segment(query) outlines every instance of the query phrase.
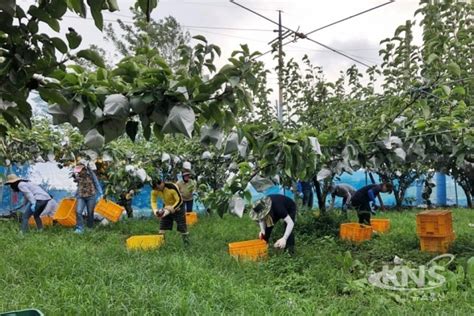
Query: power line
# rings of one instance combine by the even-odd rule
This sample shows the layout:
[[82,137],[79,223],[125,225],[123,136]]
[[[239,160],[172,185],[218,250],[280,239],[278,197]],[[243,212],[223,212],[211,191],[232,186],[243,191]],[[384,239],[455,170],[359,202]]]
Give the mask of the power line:
[[347,17],[334,22],[321,27],[315,29],[305,34],[307,36],[316,32],[322,30],[326,28],[345,21],[361,15],[369,12],[384,6],[392,3],[396,1],[394,0],[390,0],[390,1],[379,5],[368,9],[357,13],[353,15]]
[[[303,35],[306,37],[309,35],[326,28],[342,22],[348,20],[366,13],[384,6],[390,4],[394,2],[394,0],[390,1],[382,4],[368,9],[357,13],[345,18],[339,20],[329,24],[323,26],[313,30]],[[295,40],[284,43],[283,46],[285,46],[296,41],[296,37],[295,36]],[[262,56],[272,52],[274,50],[269,50],[258,57],[262,57]]]
[[189,25],[191,26],[186,25],[182,25],[182,26],[190,28],[212,29],[214,29],[231,30],[244,31],[249,31],[268,32],[272,32],[274,31],[270,29],[266,29],[248,28],[240,28],[226,27],[222,27],[204,26],[195,26]]
[[252,38],[244,37],[235,35],[220,33],[208,31],[199,30],[199,32],[216,35],[218,35],[222,36],[235,38],[242,39],[250,41],[258,42],[262,43],[266,43],[266,41],[262,40],[260,40]]
[[[253,31],[264,32],[272,32],[274,31],[270,29],[248,28],[238,28],[230,27],[208,26],[186,25],[180,24],[180,26],[189,28],[202,29],[215,29],[242,31],[250,31],[255,32]],[[103,19],[103,21],[117,23],[119,23],[119,20],[125,24],[134,24],[134,21],[125,20],[119,19],[115,20],[111,19]],[[84,19],[89,20],[93,20],[93,18],[87,18],[89,17],[84,18],[77,16],[62,16],[65,18]]]
[[[282,27],[291,32],[295,35],[295,39],[297,37],[301,38],[306,39],[334,52],[335,53],[343,56],[354,61],[367,67],[371,67],[369,65],[344,53],[318,41],[315,40],[308,37],[304,34],[293,30],[287,27],[282,25]],[[263,15],[234,1],[235,0],[230,0],[230,2],[250,12],[255,14],[264,19],[274,24],[279,25],[278,23]],[[262,55],[258,56],[261,57]]]

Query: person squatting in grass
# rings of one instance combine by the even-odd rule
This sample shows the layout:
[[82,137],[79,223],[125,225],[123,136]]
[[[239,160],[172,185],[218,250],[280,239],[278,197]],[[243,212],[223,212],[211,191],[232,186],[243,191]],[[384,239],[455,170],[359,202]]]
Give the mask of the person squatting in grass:
[[[156,179],[152,181],[151,202],[151,207],[153,212],[160,220],[160,228],[159,233],[163,235],[166,230],[172,230],[174,220],[177,225],[177,229],[182,235],[183,241],[185,245],[189,245],[189,237],[187,229],[185,212],[185,208],[181,194],[177,186],[173,183],[169,182],[165,182],[161,179]],[[157,208],[157,201],[162,200],[164,206],[161,210]]]
[[82,214],[85,207],[87,211],[87,228],[93,228],[94,220],[94,211],[97,199],[103,195],[103,192],[95,172],[89,167],[87,161],[83,160],[80,160],[75,167],[73,171],[73,178],[77,185],[77,191],[75,196],[77,200],[76,215],[76,227],[74,232],[80,234],[84,231],[83,216]]
[[377,207],[375,198],[382,192],[384,193],[386,192],[391,193],[393,189],[393,185],[390,183],[384,183],[380,184],[374,184],[366,186],[356,191],[352,199],[352,206],[356,209],[360,224],[370,225],[371,214],[375,214]]
[[185,211],[188,212],[192,212],[193,210],[193,195],[196,185],[195,181],[194,180],[190,178],[191,174],[189,171],[185,170],[182,174],[182,180],[179,181],[175,184],[177,185],[182,196],[185,207]]
[[343,198],[342,205],[341,209],[344,214],[347,215],[347,211],[348,209],[351,204],[351,199],[354,195],[356,191],[353,187],[347,184],[340,184],[334,185],[334,184],[330,186],[330,191],[332,199],[330,207],[330,209],[333,209],[335,201],[336,196],[341,197]]
[[293,200],[283,195],[269,195],[266,197],[256,202],[253,208],[250,212],[249,215],[251,219],[258,222],[260,229],[259,238],[268,242],[275,224],[281,219],[285,222],[285,231],[283,237],[277,240],[274,245],[275,248],[286,249],[292,256],[295,251],[295,239],[293,230],[296,217],[296,205]]
[[26,233],[28,230],[28,221],[33,214],[38,230],[43,230],[43,225],[40,216],[44,210],[48,203],[52,198],[49,194],[38,185],[32,183],[28,180],[25,180],[20,178],[14,174],[7,175],[6,185],[9,185],[14,192],[22,192],[28,204],[24,212],[22,217],[21,228],[21,232]]

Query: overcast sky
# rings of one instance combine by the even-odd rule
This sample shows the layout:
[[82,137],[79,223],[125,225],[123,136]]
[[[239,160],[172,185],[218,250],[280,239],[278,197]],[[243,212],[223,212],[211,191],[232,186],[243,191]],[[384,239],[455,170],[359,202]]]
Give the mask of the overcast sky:
[[[238,49],[241,43],[247,43],[251,50],[266,51],[270,49],[268,42],[276,37],[276,25],[231,3],[227,0],[160,0],[157,8],[151,13],[154,20],[170,15],[174,16],[192,35],[202,34],[211,42],[221,47],[223,60],[218,63],[223,63],[233,50]],[[398,0],[391,4],[312,34],[310,37],[320,42],[344,52],[370,65],[379,64],[378,49],[381,40],[392,36],[396,28],[408,19],[412,19],[415,11],[418,7],[419,0]],[[237,2],[254,10],[276,21],[278,17],[278,10],[283,10],[282,23],[289,28],[307,32],[367,9],[388,2],[388,0],[290,0],[283,1],[261,0],[238,0]],[[355,62],[306,40],[300,40],[284,47],[287,57],[295,57],[298,61],[306,53],[315,64],[322,66],[328,79],[335,80],[341,70],[345,70]],[[65,17],[61,23],[62,32],[73,26],[83,37],[81,48],[86,48],[93,43],[112,52],[114,47],[103,40],[103,35],[94,25],[93,20]],[[128,9],[136,0],[117,0],[121,10],[113,13],[104,12],[104,19],[111,20],[121,19],[130,22],[132,14]],[[272,69],[275,63],[269,54],[261,58]],[[277,74],[270,74],[270,82],[276,90]],[[16,0],[23,6],[31,4],[34,0]],[[235,30],[234,28],[255,29],[251,31],[245,30]],[[73,12],[67,12],[65,16],[74,16]],[[419,37],[419,30],[415,34],[415,39]],[[200,27],[212,27],[218,29],[198,28]],[[42,27],[46,31],[48,27]]]

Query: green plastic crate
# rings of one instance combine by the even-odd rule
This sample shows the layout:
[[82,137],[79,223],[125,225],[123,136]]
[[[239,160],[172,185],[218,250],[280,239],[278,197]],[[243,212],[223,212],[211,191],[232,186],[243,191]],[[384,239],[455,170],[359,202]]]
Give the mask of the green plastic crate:
[[22,310],[5,312],[1,312],[0,315],[1,316],[44,316],[44,315],[40,310],[36,309],[26,309]]

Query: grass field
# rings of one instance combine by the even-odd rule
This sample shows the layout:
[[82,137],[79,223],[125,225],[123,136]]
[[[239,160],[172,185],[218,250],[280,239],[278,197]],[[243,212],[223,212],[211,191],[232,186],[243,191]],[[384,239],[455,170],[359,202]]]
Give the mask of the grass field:
[[[455,209],[453,217],[457,239],[450,252],[457,257],[449,267],[454,272],[444,288],[420,294],[397,292],[376,288],[366,282],[366,272],[372,269],[378,270],[397,255],[418,265],[428,262],[434,255],[419,252],[419,246],[415,230],[415,212],[391,212],[378,216],[391,218],[393,230],[359,246],[339,241],[331,227],[318,226],[310,212],[300,215],[297,225],[297,256],[291,259],[284,253],[271,251],[269,260],[260,263],[238,262],[227,255],[227,243],[255,238],[258,232],[256,225],[247,218],[239,219],[232,216],[200,218],[200,222],[191,229],[191,245],[187,250],[183,248],[180,236],[176,232],[168,233],[164,247],[157,251],[130,252],[125,249],[125,239],[131,235],[157,233],[158,226],[155,220],[132,220],[105,227],[99,227],[82,235],[74,235],[71,229],[53,227],[41,233],[32,232],[22,237],[18,232],[18,224],[13,222],[0,222],[0,312],[26,308],[38,308],[47,315],[112,315],[193,314],[210,315],[215,314],[252,315],[273,314],[277,315],[340,314],[423,314],[474,315],[474,291],[460,270],[474,254],[474,229],[467,224],[474,222],[474,211]],[[274,232],[279,238],[281,229]]]

